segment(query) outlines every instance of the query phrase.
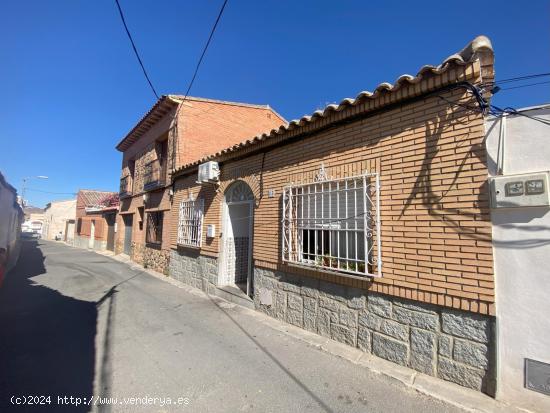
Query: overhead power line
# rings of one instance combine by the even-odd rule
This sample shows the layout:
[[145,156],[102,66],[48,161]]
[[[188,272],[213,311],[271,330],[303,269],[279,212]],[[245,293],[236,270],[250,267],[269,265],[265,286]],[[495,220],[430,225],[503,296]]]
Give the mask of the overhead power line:
[[541,77],[545,77],[550,76],[550,73],[542,73],[538,74],[535,74],[527,75],[516,77],[504,79],[494,80],[493,82],[489,82],[486,84],[499,84],[508,83],[527,80]]
[[[517,109],[511,107],[507,107],[503,109],[492,104],[478,107],[473,106],[452,101],[441,95],[437,94],[434,96],[436,96],[450,104],[456,106],[472,111],[478,112],[484,114],[486,110],[491,115],[497,117],[503,117],[508,115],[512,115],[521,116],[539,122],[548,126],[550,126],[550,121],[546,119],[535,116],[527,115],[526,113],[518,111]],[[474,86],[473,89],[468,89],[478,100],[480,96],[473,91],[478,89]],[[478,104],[480,103],[479,99]]]
[[72,192],[71,193],[67,192],[54,192],[42,190],[31,188],[26,188],[27,191],[31,191],[43,193],[49,194],[66,195],[76,195],[76,193]]
[[537,82],[523,85],[510,87],[502,88],[499,90],[502,91],[506,90],[517,89],[527,87],[529,87],[537,85],[546,84],[550,83],[550,81],[544,81],[542,82]]
[[131,43],[134,52],[140,65],[144,75],[152,91],[157,99],[160,99],[150,79],[142,61],[139,54],[131,34],[126,23],[124,15],[122,9],[120,5],[119,0],[115,0],[122,22],[128,37]]
[[199,70],[201,64],[215,32],[218,24],[221,18],[225,8],[228,0],[224,0],[224,1],[209,35],[208,39],[204,47],[200,57],[197,63],[194,73],[186,91],[184,98],[181,102],[185,101],[192,87]]
[[[224,0],[210,33],[206,43],[203,49],[194,71],[193,75],[188,86],[184,96],[177,108],[175,116],[175,133],[177,136],[178,130],[178,119],[179,113],[183,104],[188,97],[197,75],[205,55],[211,42],[219,22],[222,16],[228,0]],[[178,163],[179,163],[179,140],[177,138],[173,140],[175,144],[175,150]]]

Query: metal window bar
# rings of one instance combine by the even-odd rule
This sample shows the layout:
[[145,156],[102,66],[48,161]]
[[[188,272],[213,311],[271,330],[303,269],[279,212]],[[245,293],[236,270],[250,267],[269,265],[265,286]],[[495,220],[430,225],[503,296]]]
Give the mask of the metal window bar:
[[362,175],[297,185],[292,185],[285,188],[283,193],[282,206],[283,211],[282,230],[283,261],[300,265],[317,267],[333,271],[343,272],[357,276],[381,276],[381,269],[379,185],[379,176],[375,173],[367,173]]
[[121,178],[120,183],[119,194],[127,194],[131,191],[129,189],[130,177],[128,176],[124,176],[126,177]]
[[147,212],[146,242],[153,244],[160,244],[162,241],[163,214],[164,213],[158,211],[156,212]]
[[202,247],[202,241],[203,223],[204,215],[204,201],[202,198],[197,200],[189,200],[180,202],[179,212],[178,233],[177,244],[180,245],[196,247]]

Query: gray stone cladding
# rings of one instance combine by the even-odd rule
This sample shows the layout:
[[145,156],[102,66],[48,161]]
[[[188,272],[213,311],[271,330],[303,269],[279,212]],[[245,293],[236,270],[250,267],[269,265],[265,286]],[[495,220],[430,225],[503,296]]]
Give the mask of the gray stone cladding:
[[169,271],[169,276],[179,281],[200,289],[208,293],[213,293],[217,283],[218,273],[218,262],[216,258],[209,257],[201,255],[194,251],[181,248],[176,251],[172,250],[170,254]]
[[[89,245],[90,239],[89,237],[85,237],[79,236],[78,235],[74,237],[74,240],[72,245],[76,247],[85,249],[89,249]],[[93,249],[96,250],[105,250],[107,245],[107,242],[105,241],[94,239],[93,244]]]
[[493,395],[495,390],[494,335],[494,317],[480,315],[369,292],[312,278],[258,268],[254,268],[255,308],[270,316],[340,342],[344,343],[393,362],[457,384]]

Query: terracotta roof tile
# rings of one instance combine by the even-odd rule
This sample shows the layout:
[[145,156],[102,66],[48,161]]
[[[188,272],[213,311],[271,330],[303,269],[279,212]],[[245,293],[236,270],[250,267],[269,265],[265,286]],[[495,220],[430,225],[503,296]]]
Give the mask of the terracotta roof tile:
[[77,195],[79,207],[92,207],[103,206],[102,202],[109,196],[118,196],[118,193],[114,192],[105,191],[87,190],[80,190]]
[[[386,82],[380,83],[373,92],[365,91],[361,92],[354,98],[343,99],[339,104],[330,104],[322,110],[317,110],[311,114],[282,125],[278,128],[255,136],[244,141],[182,166],[176,172],[181,171],[199,164],[237,151],[275,137],[284,137],[288,132],[305,127],[336,112],[339,112],[347,108],[359,105],[367,100],[379,97],[381,93],[397,93],[404,85],[415,85],[420,83],[426,76],[446,73],[453,67],[464,66],[478,59],[480,54],[490,61],[487,65],[492,67],[493,51],[490,40],[484,36],[478,36],[461,51],[450,56],[437,66],[427,65],[423,66],[415,76],[405,74],[399,77],[393,84]],[[492,69],[486,74],[486,80],[491,81],[493,75]]]
[[[181,95],[163,95],[143,117],[138,122],[126,136],[117,144],[116,149],[123,152],[148,131],[151,127],[180,103],[185,97]],[[205,105],[224,105],[230,107],[235,107],[245,109],[249,109],[253,111],[259,110],[263,112],[267,111],[273,114],[277,119],[279,124],[287,121],[268,105],[260,105],[219,100],[188,96],[185,101],[190,103],[195,102]],[[244,131],[250,128],[255,121],[252,115],[248,126]],[[261,126],[261,121],[257,126]]]

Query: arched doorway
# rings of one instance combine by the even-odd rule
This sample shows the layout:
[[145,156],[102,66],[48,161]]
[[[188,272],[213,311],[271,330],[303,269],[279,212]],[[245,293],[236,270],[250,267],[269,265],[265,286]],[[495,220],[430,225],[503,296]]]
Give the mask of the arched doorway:
[[248,185],[243,181],[239,180],[230,185],[224,194],[222,240],[222,248],[221,275],[220,284],[238,287],[250,297],[253,293],[252,276],[252,248],[253,226],[254,194]]

